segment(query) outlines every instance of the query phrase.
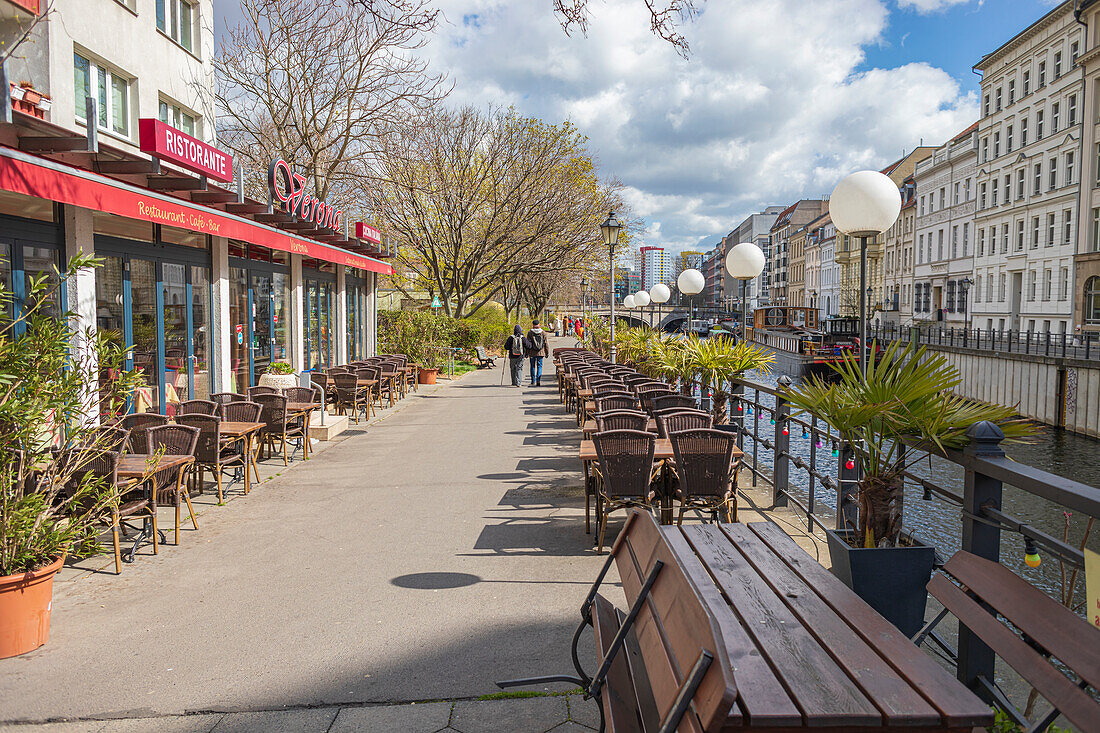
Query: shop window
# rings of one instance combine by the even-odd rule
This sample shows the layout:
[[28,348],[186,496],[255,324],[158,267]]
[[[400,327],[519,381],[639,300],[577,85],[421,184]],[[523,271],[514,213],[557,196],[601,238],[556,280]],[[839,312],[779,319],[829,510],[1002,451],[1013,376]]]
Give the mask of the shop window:
[[126,137],[130,136],[130,86],[132,79],[127,75],[85,57],[78,53],[74,54],[75,117],[87,124],[85,98],[90,97],[97,100],[97,126],[101,129]]
[[184,229],[163,225],[160,226],[160,238],[162,242],[207,250],[209,249],[209,239],[207,235],[194,232]]
[[41,221],[52,222],[56,221],[54,205],[52,201],[10,192],[0,191],[0,215],[5,215]]
[[125,239],[147,242],[154,242],[154,227],[152,223],[122,217],[102,212],[93,212],[93,229],[94,233]]

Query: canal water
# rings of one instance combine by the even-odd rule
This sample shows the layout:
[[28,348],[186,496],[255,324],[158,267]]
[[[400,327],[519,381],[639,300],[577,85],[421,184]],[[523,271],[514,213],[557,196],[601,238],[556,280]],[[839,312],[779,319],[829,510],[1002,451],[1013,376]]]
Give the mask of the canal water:
[[[1095,487],[1100,487],[1100,441],[1048,427],[1044,428],[1026,444],[1004,444],[1005,453],[1014,460]],[[924,541],[937,547],[943,560],[960,548],[961,520],[960,507],[935,496],[925,501],[921,487],[906,484],[905,521],[907,528]],[[1069,526],[1068,543],[1079,548],[1089,518],[1078,515],[1066,516],[1063,507],[1007,484],[1004,488],[1002,511],[1059,539],[1063,538],[1067,522]],[[1063,580],[1059,561],[1040,552],[1042,562],[1038,568],[1028,568],[1024,562],[1024,541],[1018,533],[1002,532],[1001,563],[1055,597],[1060,597]],[[912,473],[959,495],[963,494],[963,469],[959,466],[941,458],[925,457],[910,468]],[[810,462],[812,436],[804,437],[800,426],[792,425],[790,431],[791,454]],[[809,477],[805,471],[791,464],[789,472],[792,494],[805,504],[808,497]],[[838,460],[827,443],[816,451],[816,469],[836,478]],[[770,415],[765,412],[747,416],[750,431],[754,420],[760,437],[774,442],[775,427],[770,424]],[[815,481],[815,500],[826,504],[830,516],[835,512],[836,494]],[[759,464],[767,476],[771,474],[771,452],[760,445],[758,452]],[[1100,523],[1099,519],[1089,535],[1087,547],[1100,553]],[[1084,573],[1078,573],[1075,600],[1084,603]],[[775,387],[774,377],[749,375],[751,381]],[[775,404],[770,395],[761,394],[761,402],[770,408]],[[746,459],[751,456],[752,440],[745,439]]]

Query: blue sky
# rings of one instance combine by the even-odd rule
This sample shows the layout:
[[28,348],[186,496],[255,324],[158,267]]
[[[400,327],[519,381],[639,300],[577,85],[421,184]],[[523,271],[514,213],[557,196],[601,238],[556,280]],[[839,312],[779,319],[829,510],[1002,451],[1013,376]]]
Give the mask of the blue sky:
[[[1048,0],[708,0],[700,17],[683,29],[694,51],[686,61],[650,33],[643,0],[592,0],[589,34],[565,36],[551,10],[551,0],[434,0],[446,17],[422,52],[455,83],[449,104],[515,106],[519,112],[555,122],[569,119],[586,134],[602,175],[621,180],[628,205],[647,223],[641,241],[674,250],[704,248],[737,226],[745,216],[766,206],[828,195],[837,180],[853,170],[882,167],[919,144],[941,144],[977,119],[979,80],[971,66],[1055,6]],[[214,0],[220,35],[223,18],[238,18],[239,0]]]

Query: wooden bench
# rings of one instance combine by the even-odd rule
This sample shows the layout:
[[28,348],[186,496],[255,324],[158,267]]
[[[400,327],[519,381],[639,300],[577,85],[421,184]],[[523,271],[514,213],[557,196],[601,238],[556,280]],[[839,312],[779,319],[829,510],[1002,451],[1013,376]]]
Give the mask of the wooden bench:
[[[582,621],[573,638],[573,660],[578,676],[564,675],[498,682],[501,688],[544,684],[557,681],[576,684],[585,689],[585,697],[597,699],[601,714],[601,728],[615,733],[693,731],[721,731],[737,697],[719,628],[712,623],[703,601],[661,537],[659,529],[649,514],[635,512],[629,516],[581,610]],[[598,591],[612,564],[616,563],[630,611],[621,612]],[[590,625],[594,629],[597,671],[590,677],[579,663],[577,647],[584,628]]]
[[[1002,565],[960,550],[945,563],[942,574],[935,575],[927,586],[929,593],[942,603],[945,610],[925,626],[913,640],[922,642],[947,612],[953,613],[965,628],[1008,664],[1054,708],[1034,723],[1028,721],[990,680],[980,675],[973,681],[979,692],[993,700],[1028,731],[1043,731],[1061,714],[1081,731],[1100,729],[1100,703],[1084,689],[1087,685],[1100,690],[1100,631],[1090,627],[1089,623]],[[1073,680],[1050,661],[1054,658],[1077,678]],[[1004,623],[1002,619],[1012,624],[1020,633]]]
[[484,347],[478,345],[475,349],[475,355],[478,361],[478,369],[495,367],[495,359],[489,356],[488,355]]

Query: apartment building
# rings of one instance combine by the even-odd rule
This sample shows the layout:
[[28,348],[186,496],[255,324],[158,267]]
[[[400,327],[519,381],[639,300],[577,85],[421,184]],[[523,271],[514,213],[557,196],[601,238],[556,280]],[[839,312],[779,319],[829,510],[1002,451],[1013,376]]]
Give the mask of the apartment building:
[[[1080,215],[1087,225],[1078,227],[1075,247],[1073,293],[1072,292],[1074,332],[1100,333],[1100,115],[1082,112],[1082,168],[1080,190]],[[1083,95],[1082,110],[1100,110],[1100,3],[1095,0],[1084,0],[1078,4],[1077,19],[1087,24],[1088,32],[1082,35],[1082,48],[1078,63],[1082,69],[1083,81]]]
[[1083,72],[1078,60],[1086,45],[1085,28],[1074,20],[1074,2],[1064,2],[985,57],[974,68],[981,73],[981,116],[977,133],[977,183],[974,294],[970,303],[972,322],[976,327],[1065,333],[1071,328],[1073,300],[1070,296],[1074,254],[1078,247],[1078,218],[1082,153],[1082,121],[1085,117]]
[[[146,382],[135,394],[134,409],[172,414],[180,402],[224,391],[245,392],[277,360],[299,371],[368,356],[375,349],[376,275],[392,272],[381,256],[381,233],[366,225],[356,226],[356,237],[348,237],[341,211],[323,202],[276,209],[233,190],[233,159],[218,146],[209,101],[214,88],[213,0],[53,0],[50,13],[32,25],[26,8],[45,10],[46,3],[0,1],[0,41],[9,48],[29,30],[26,40],[6,62],[12,117],[0,124],[0,279],[9,289],[35,274],[61,268],[80,251],[103,258],[103,266],[76,275],[60,285],[56,306],[71,308],[84,327],[107,333],[131,354],[127,367],[141,370]],[[13,306],[19,313],[27,306],[18,296]]]
[[899,217],[892,228],[885,233],[884,246],[883,273],[884,289],[881,318],[884,324],[895,326],[911,322],[912,318],[911,296],[913,285],[914,244],[916,224],[916,181],[912,176],[904,180],[899,190],[902,201]]
[[[745,242],[755,243],[766,254],[766,263],[769,250],[769,233],[778,215],[784,210],[784,206],[773,205],[765,207],[763,211],[749,215],[724,239],[728,244],[727,253],[732,246]],[[771,271],[767,269],[764,274],[748,283],[747,294],[751,310],[766,302],[763,297],[766,291],[763,286]],[[724,290],[739,299],[741,295],[741,286],[723,268]]]
[[653,246],[644,246],[639,248],[636,257],[635,269],[639,272],[643,289],[648,290],[658,283],[669,284],[672,280],[672,264],[670,255],[664,248]]
[[[918,163],[915,170],[916,234],[915,263],[912,270],[912,321],[937,322],[949,327],[969,326],[969,295],[977,296],[986,284],[985,278],[975,274],[975,213],[977,170],[975,149],[979,124],[975,123],[934,151],[933,155]],[[977,251],[989,246],[978,236]]]
[[823,275],[822,254],[826,228],[831,224],[831,220],[827,212],[810,222],[805,227],[807,231],[805,243],[804,258],[804,300],[803,305],[821,310],[823,293]]
[[806,274],[806,261],[805,252],[808,233],[808,225],[804,225],[791,234],[789,241],[789,257],[787,290],[788,304],[794,306],[802,306],[807,304],[805,288]]
[[828,201],[821,199],[803,199],[787,207],[777,214],[776,218],[769,231],[769,247],[765,253],[767,265],[765,272],[770,276],[767,281],[770,288],[769,304],[790,304],[789,297],[790,238],[803,226],[827,211]]
[[825,213],[819,222],[817,232],[818,248],[820,252],[819,257],[818,293],[815,298],[822,313],[823,317],[835,317],[840,315],[840,291],[841,267],[836,258],[837,231],[829,215]]

